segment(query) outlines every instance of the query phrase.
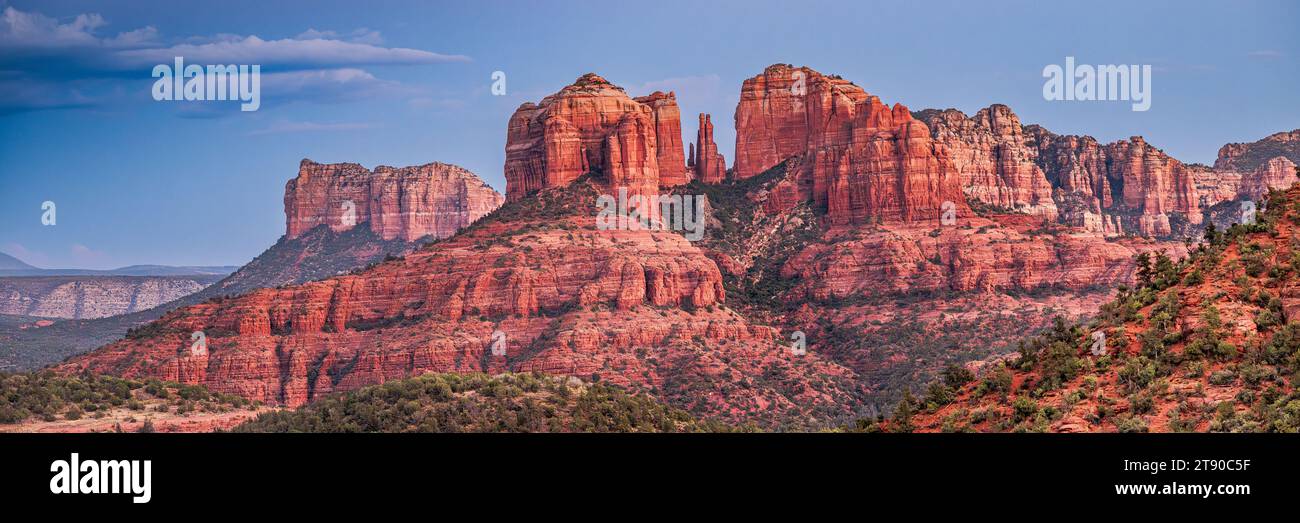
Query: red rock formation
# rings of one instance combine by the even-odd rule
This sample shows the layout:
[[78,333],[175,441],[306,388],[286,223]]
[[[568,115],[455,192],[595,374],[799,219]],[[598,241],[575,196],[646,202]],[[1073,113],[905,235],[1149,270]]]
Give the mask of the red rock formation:
[[[715,184],[724,181],[726,177],[726,167],[725,158],[718,151],[717,146],[713,139],[713,126],[710,115],[702,113],[699,116],[699,124],[696,143],[691,147],[691,158],[690,162],[694,169],[695,177],[705,183]],[[697,157],[696,152],[697,148],[699,152]]]
[[997,104],[981,110],[970,118],[955,109],[941,111],[929,110],[921,112],[919,117],[930,127],[934,140],[947,146],[954,164],[961,174],[963,191],[967,196],[993,206],[1043,217],[1055,222],[1058,215],[1051,184],[1042,170],[1035,162],[1038,155],[1028,142],[1019,119],[1007,106]]
[[[598,170],[604,175],[600,181],[628,186],[630,194],[656,194],[660,185],[677,185],[685,179],[685,168],[681,146],[680,119],[674,95],[659,93],[633,100],[621,88],[590,72],[538,104],[526,103],[520,106],[511,118],[507,135],[505,173],[507,184],[507,200],[514,201],[543,188],[565,186],[588,171]],[[666,170],[661,164],[661,159],[668,163]]]
[[668,188],[690,182],[690,174],[684,162],[680,112],[676,103],[675,93],[671,92],[666,94],[656,91],[650,95],[636,98],[637,102],[650,106],[655,124],[660,187]]
[[1111,234],[1130,232],[1157,237],[1185,235],[1186,230],[1174,230],[1175,221],[1185,224],[1184,229],[1203,222],[1201,203],[1204,194],[1197,188],[1196,169],[1187,166],[1145,142],[1140,136],[1102,146],[1090,136],[1064,136],[1051,133],[1037,126],[1029,126],[1027,132],[1038,151],[1038,160],[1049,179],[1059,190],[1056,197],[1062,223]]
[[288,239],[297,238],[307,231],[323,223],[336,232],[347,230],[360,223],[368,223],[371,230],[385,240],[397,239],[412,241],[427,236],[444,238],[500,206],[503,201],[502,196],[469,171],[453,165],[437,163],[401,168],[379,166],[372,172],[355,163],[321,164],[305,159],[301,162],[298,176],[286,183],[284,198]]
[[1227,180],[1240,179],[1239,189],[1235,197],[1239,199],[1259,200],[1271,189],[1288,189],[1296,180],[1295,167],[1300,161],[1300,129],[1292,131],[1276,133],[1253,143],[1232,143],[1224,145],[1219,151],[1214,167],[1219,176]]
[[735,176],[739,179],[749,178],[791,157],[803,157],[796,184],[802,194],[827,210],[832,225],[849,225],[881,220],[939,221],[947,204],[958,214],[969,213],[961,187],[961,178],[945,147],[933,141],[927,125],[912,118],[909,109],[898,103],[891,108],[846,80],[821,74],[810,69],[779,64],[768,67],[763,74],[745,81],[736,113],[737,153]]
[[1295,162],[1300,161],[1300,128],[1296,130],[1276,133],[1265,138],[1252,143],[1233,143],[1227,144],[1220,148],[1214,167],[1219,170],[1234,171],[1253,171],[1268,161],[1279,156],[1287,158]]
[[[605,381],[650,390],[666,386],[665,398],[705,413],[740,418],[759,412],[791,412],[823,404],[847,413],[848,370],[810,358],[792,366],[793,354],[777,345],[778,331],[753,324],[724,306],[725,294],[718,266],[680,234],[660,231],[596,230],[588,210],[598,188],[590,184],[575,184],[512,204],[511,219],[491,220],[429,247],[359,273],[283,288],[258,290],[234,299],[215,300],[174,311],[140,333],[71,361],[60,368],[68,373],[84,369],[127,376],[149,376],[205,385],[215,390],[269,402],[297,406],[321,395],[426,372],[537,371]],[[623,125],[630,132],[611,135],[612,155],[640,145],[622,136],[643,137],[634,128],[650,121],[630,114]],[[785,390],[740,381],[774,371],[783,382],[804,383]],[[206,332],[208,353],[195,355],[187,351],[193,331]],[[505,357],[490,354],[494,330],[506,333]]]

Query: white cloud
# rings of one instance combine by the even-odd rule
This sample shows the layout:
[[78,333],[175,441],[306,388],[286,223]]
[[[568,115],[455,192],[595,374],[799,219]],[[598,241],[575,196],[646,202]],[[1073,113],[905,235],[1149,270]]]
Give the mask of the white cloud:
[[125,50],[115,53],[125,67],[146,67],[161,63],[170,63],[174,57],[181,56],[189,63],[218,64],[258,64],[264,68],[301,69],[331,68],[364,65],[413,65],[470,61],[468,57],[461,55],[448,55],[407,48],[386,48],[373,45],[340,40],[314,39],[304,40],[292,39],[264,40],[256,36],[247,36],[237,40],[222,40],[201,44],[180,44],[168,47]]
[[80,266],[85,267],[102,266],[108,257],[106,253],[91,248],[79,243],[73,243],[69,249],[72,260]]
[[[468,56],[397,47],[383,47],[381,33],[364,27],[346,32],[309,29],[291,38],[265,39],[256,35],[223,34],[162,39],[156,27],[148,26],[107,36],[98,33],[109,23],[100,14],[88,13],[62,20],[6,6],[0,16],[0,90],[8,95],[0,102],[0,115],[44,109],[79,108],[130,100],[120,94],[142,89],[122,82],[149,79],[149,72],[156,64],[171,64],[178,55],[189,64],[212,65],[261,65],[263,94],[268,99],[333,103],[385,96],[406,99],[427,95],[422,89],[380,79],[360,68],[368,66],[408,66],[471,61]],[[189,117],[209,117],[222,113],[200,104],[178,110],[178,115]],[[136,82],[148,89],[152,82]]]

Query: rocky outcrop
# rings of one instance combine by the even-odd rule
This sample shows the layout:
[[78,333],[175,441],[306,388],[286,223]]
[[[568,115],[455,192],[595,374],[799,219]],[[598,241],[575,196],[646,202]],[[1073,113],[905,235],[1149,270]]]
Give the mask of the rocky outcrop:
[[1298,180],[1295,169],[1300,160],[1300,129],[1287,132],[1279,132],[1252,143],[1232,143],[1224,145],[1219,151],[1213,170],[1222,178],[1229,180],[1239,180],[1238,199],[1251,200],[1259,200],[1271,189],[1285,189]]
[[[776,329],[752,324],[727,307],[719,267],[680,234],[664,231],[597,230],[588,213],[598,187],[582,182],[509,204],[508,218],[490,219],[459,235],[365,271],[296,286],[258,290],[237,298],[217,299],[173,312],[125,339],[60,366],[69,373],[84,369],[127,376],[150,376],[190,383],[267,402],[298,406],[320,395],[427,372],[536,371],[611,382],[657,392],[670,401],[704,413],[742,419],[756,414],[802,412],[820,405],[840,413],[848,410],[848,370],[810,358],[792,366],[794,355],[778,346]],[[200,355],[189,351],[193,331],[204,331],[208,350]],[[747,381],[766,372],[774,373],[782,389]],[[631,141],[611,138],[621,149]]]
[[933,140],[926,124],[914,118],[903,104],[887,105],[850,82],[834,76],[826,76],[808,68],[779,64],[768,67],[762,74],[744,82],[736,114],[736,179],[748,179],[790,158],[801,158],[795,186],[802,196],[826,211],[831,225],[845,226],[878,221],[939,222],[946,208],[957,214],[969,213],[962,190],[960,175],[946,148]]
[[142,311],[196,292],[222,278],[218,275],[199,275],[195,276],[57,276],[0,278],[0,314],[19,315],[52,318],[83,319],[99,318]]
[[674,95],[659,93],[636,99],[630,98],[623,89],[590,72],[537,104],[525,103],[511,117],[507,134],[505,171],[508,201],[515,201],[544,188],[566,186],[587,172],[600,172],[599,182],[628,187],[629,194],[655,195],[660,187],[682,184],[686,174],[681,141],[680,118]]
[[1220,148],[1214,167],[1218,170],[1245,172],[1254,171],[1276,157],[1288,158],[1294,163],[1300,163],[1300,129],[1290,131],[1279,132],[1252,143],[1233,143],[1227,144]]
[[636,101],[650,107],[655,125],[656,148],[660,187],[667,188],[689,183],[691,176],[684,160],[680,112],[673,92],[665,93],[656,91],[650,95],[635,98]]
[[1020,120],[1007,106],[998,104],[981,110],[971,118],[953,108],[942,111],[928,110],[918,113],[918,117],[928,125],[936,142],[946,146],[954,164],[961,175],[963,192],[970,198],[1007,211],[1021,212],[1056,221],[1058,216],[1056,203],[1053,199],[1053,188],[1047,177],[1035,161],[1038,155],[1025,135]]
[[288,239],[297,238],[312,228],[324,224],[337,233],[363,223],[384,240],[413,241],[424,237],[445,238],[501,205],[503,198],[474,174],[457,166],[439,163],[400,168],[378,166],[373,172],[355,163],[321,164],[305,159],[300,164],[298,176],[286,183],[284,199]]
[[726,167],[725,158],[719,152],[716,144],[713,139],[713,126],[710,115],[701,113],[699,117],[699,124],[696,141],[692,148],[689,162],[694,172],[695,178],[705,183],[715,184],[720,183],[726,179]]
[[[1137,137],[1103,146],[1090,136],[1060,136],[1038,126],[1024,126],[1008,106],[995,104],[969,117],[955,109],[921,111],[917,116],[931,126],[935,140],[946,145],[962,175],[964,194],[1001,212],[1018,212],[1108,235],[1131,233],[1160,237],[1183,234],[1202,221],[1203,192],[1198,187],[1197,170],[1186,166]],[[1211,191],[1208,181],[1202,176],[1200,185]]]

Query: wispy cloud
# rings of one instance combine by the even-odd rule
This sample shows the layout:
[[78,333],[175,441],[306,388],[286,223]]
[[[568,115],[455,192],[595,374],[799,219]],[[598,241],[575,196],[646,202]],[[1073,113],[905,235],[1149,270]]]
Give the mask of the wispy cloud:
[[1285,56],[1282,52],[1275,50],[1257,50],[1247,53],[1247,56],[1251,58],[1262,59],[1275,59],[1282,58]]
[[371,129],[376,126],[370,123],[354,122],[326,123],[305,121],[280,121],[265,128],[256,130],[248,134],[252,136],[274,134],[280,134],[310,132],[347,131]]
[[317,69],[370,65],[415,65],[470,61],[468,57],[461,55],[449,55],[407,48],[386,48],[368,44],[319,38],[304,40],[292,39],[264,40],[256,36],[247,36],[237,40],[228,40],[199,44],[182,44],[159,48],[136,49],[117,51],[115,56],[123,67],[132,68],[151,67],[156,64],[170,62],[174,57],[181,56],[191,63],[224,64],[258,64],[265,68],[288,70]]
[[[151,25],[114,34],[102,31],[109,22],[99,14],[87,13],[63,20],[6,6],[0,16],[0,92],[11,93],[0,104],[0,115],[35,110],[90,107],[107,102],[125,80],[145,84],[153,65],[170,63],[179,55],[189,64],[261,65],[265,98],[332,103],[384,96],[412,98],[424,94],[420,90],[377,78],[362,68],[370,66],[411,66],[472,61],[468,56],[415,49],[384,46],[381,33],[364,27],[349,32],[309,29],[289,38],[265,39],[256,35],[219,34],[212,36],[195,35],[166,39]],[[183,116],[208,114],[206,109],[177,112]]]
[[92,267],[111,268],[104,264],[108,260],[108,255],[101,251],[96,250],[79,243],[72,243],[69,248],[72,260],[80,267]]

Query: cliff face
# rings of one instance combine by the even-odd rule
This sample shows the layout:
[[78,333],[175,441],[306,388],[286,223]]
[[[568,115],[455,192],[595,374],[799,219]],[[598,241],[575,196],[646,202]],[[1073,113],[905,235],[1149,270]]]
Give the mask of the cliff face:
[[1253,143],[1233,143],[1224,145],[1219,151],[1213,170],[1226,178],[1240,179],[1239,197],[1252,200],[1258,200],[1271,188],[1286,188],[1296,180],[1295,167],[1300,161],[1300,129],[1291,131],[1276,133]]
[[0,278],[0,314],[21,315],[51,318],[80,319],[100,318],[145,310],[199,291],[222,277],[217,275],[194,276],[150,276],[146,277],[124,276],[64,276]]
[[413,241],[428,236],[444,238],[498,207],[503,201],[502,197],[471,172],[453,165],[437,163],[401,168],[379,166],[373,172],[355,163],[321,164],[305,159],[301,162],[298,176],[286,183],[284,202],[287,226],[286,235],[292,239],[319,225],[325,224],[334,232],[346,231],[363,222],[383,240]]
[[1146,143],[1140,136],[1102,146],[1089,136],[1059,136],[1038,126],[1023,126],[1017,116],[1005,105],[993,105],[969,117],[954,109],[922,111],[918,116],[932,127],[935,139],[948,147],[962,175],[965,195],[991,206],[1042,217],[1050,221],[1112,235],[1129,232],[1161,238],[1189,231],[1174,229],[1177,223],[1193,226],[1202,222],[1201,198],[1193,170]]
[[[332,391],[347,390],[425,372],[536,371],[604,381],[655,392],[669,401],[698,412],[736,419],[797,419],[819,406],[843,414],[853,402],[848,370],[816,359],[799,361],[778,344],[778,330],[753,324],[726,307],[721,275],[715,263],[677,233],[654,231],[597,230],[589,214],[598,187],[582,182],[509,204],[504,217],[482,222],[449,239],[359,273],[278,289],[261,289],[233,299],[217,299],[175,311],[121,341],[63,364],[63,371],[86,369],[128,376],[152,376],[207,386],[253,399],[295,406]],[[191,332],[204,331],[209,351],[198,356],[188,352]],[[740,383],[768,372],[792,387]],[[501,352],[492,353],[499,330]]]
[[1053,199],[1053,187],[1041,168],[1036,164],[1037,152],[1031,145],[1032,138],[1025,136],[1019,119],[1006,105],[993,105],[970,117],[954,109],[942,111],[929,110],[920,112],[918,117],[929,125],[935,141],[945,145],[961,177],[963,191],[969,197],[989,205],[1042,217],[1055,222],[1058,216],[1057,204]]
[[967,210],[960,174],[947,149],[933,141],[927,124],[913,119],[907,108],[897,103],[892,108],[848,81],[808,69],[779,64],[768,67],[762,74],[744,82],[736,114],[736,178],[743,180],[764,171],[789,158],[798,157],[801,170],[793,190],[826,210],[832,225],[855,225],[874,221],[939,222],[945,205],[958,214]]
[[670,187],[682,185],[690,181],[691,175],[687,168],[683,152],[681,119],[674,92],[664,93],[656,91],[649,96],[635,98],[637,102],[649,106],[655,125],[656,154],[659,171],[659,182],[661,187]]
[[511,117],[507,134],[505,171],[508,201],[515,201],[544,188],[565,186],[587,172],[598,171],[603,175],[599,181],[628,188],[629,194],[657,194],[660,187],[679,185],[687,180],[680,128],[680,114],[673,94],[654,93],[650,96],[632,99],[623,90],[597,75],[589,73],[537,104],[525,103]]
[[1300,131],[1278,133],[1254,143],[1224,145],[1213,168],[1183,164],[1138,137],[1103,145],[1091,137],[1058,135],[1036,125],[1023,126],[1007,106],[994,105],[969,118],[956,109],[921,111],[917,116],[930,125],[936,141],[947,146],[962,175],[964,194],[985,204],[1042,217],[1063,224],[1112,236],[1124,234],[1174,238],[1197,235],[1210,206],[1236,200],[1258,200],[1271,189],[1287,188],[1295,180],[1294,165],[1300,158]]

